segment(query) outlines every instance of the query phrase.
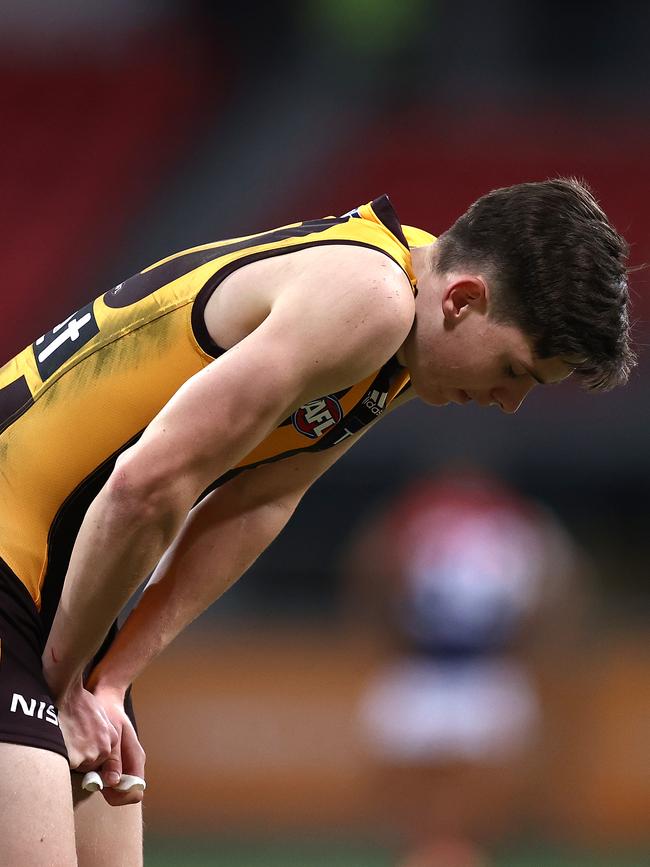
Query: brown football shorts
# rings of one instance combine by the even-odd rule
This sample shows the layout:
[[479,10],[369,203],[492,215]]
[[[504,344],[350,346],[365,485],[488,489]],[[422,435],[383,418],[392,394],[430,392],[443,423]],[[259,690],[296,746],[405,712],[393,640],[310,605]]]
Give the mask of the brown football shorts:
[[[57,710],[43,674],[41,659],[47,636],[39,611],[26,588],[4,562],[0,559],[0,742],[19,744],[50,750],[67,757],[67,752],[59,724]],[[106,652],[117,630],[115,623],[92,665]],[[127,714],[135,726],[130,689],[125,704]]]

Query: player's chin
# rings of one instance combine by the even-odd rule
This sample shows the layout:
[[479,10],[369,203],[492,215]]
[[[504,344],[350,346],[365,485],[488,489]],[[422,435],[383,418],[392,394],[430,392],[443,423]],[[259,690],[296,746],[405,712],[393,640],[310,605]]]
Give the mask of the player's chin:
[[439,401],[431,401],[431,404],[436,406],[452,404],[463,406],[471,402],[472,399],[468,393],[462,389],[454,388],[441,395]]
[[435,382],[435,377],[431,376],[420,376],[420,370],[413,370],[411,373],[411,384],[416,395],[426,404],[437,407],[445,406],[451,403],[463,405],[471,401],[470,395],[465,391],[459,388],[448,385],[444,386]]
[[451,399],[449,395],[444,393],[441,389],[429,387],[421,382],[419,377],[412,372],[411,375],[411,385],[417,397],[425,403],[431,406],[443,406],[450,402]]
[[453,396],[447,393],[439,392],[418,392],[416,388],[416,392],[422,401],[428,405],[438,407],[444,406],[456,402],[461,402],[455,400]]

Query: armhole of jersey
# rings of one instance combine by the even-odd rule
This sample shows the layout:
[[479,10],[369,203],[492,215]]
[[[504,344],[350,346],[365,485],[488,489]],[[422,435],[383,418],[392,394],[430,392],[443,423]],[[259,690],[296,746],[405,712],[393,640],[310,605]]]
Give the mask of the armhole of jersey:
[[342,239],[331,239],[294,245],[287,247],[261,251],[239,258],[225,265],[214,274],[199,291],[192,305],[191,318],[191,325],[194,336],[200,348],[209,355],[216,358],[223,354],[226,350],[214,342],[208,331],[205,321],[205,309],[209,300],[222,281],[239,268],[252,262],[318,246],[344,244],[363,247],[381,252],[397,264],[410,282],[410,277],[400,262],[385,249],[366,242]]

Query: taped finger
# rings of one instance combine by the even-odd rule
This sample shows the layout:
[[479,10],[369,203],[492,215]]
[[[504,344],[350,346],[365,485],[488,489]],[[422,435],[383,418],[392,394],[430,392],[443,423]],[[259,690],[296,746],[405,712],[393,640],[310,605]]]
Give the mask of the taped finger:
[[89,792],[102,791],[104,786],[100,775],[95,771],[90,771],[83,776],[82,783],[82,789]]
[[143,792],[146,788],[146,781],[141,777],[135,775],[123,774],[118,784],[112,787],[115,790],[121,792],[127,792],[132,790],[138,788]]

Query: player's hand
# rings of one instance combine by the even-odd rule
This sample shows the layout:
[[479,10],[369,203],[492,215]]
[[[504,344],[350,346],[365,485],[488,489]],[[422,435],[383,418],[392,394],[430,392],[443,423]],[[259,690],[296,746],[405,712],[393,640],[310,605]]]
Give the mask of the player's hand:
[[117,734],[117,739],[110,753],[101,764],[94,768],[99,772],[104,786],[102,793],[106,801],[113,806],[118,806],[137,803],[143,800],[143,788],[137,787],[122,792],[112,788],[118,784],[122,775],[132,775],[144,779],[144,770],[146,757],[133,726],[124,709],[124,692],[107,687],[97,686],[92,692]]
[[101,704],[90,691],[79,685],[57,699],[59,723],[67,749],[71,769],[83,772],[101,766],[112,754],[118,742],[118,733]]

